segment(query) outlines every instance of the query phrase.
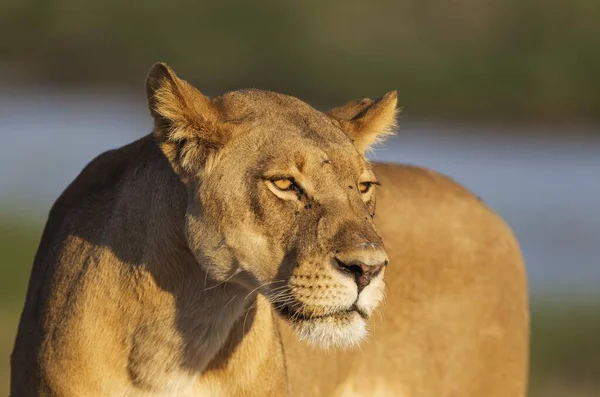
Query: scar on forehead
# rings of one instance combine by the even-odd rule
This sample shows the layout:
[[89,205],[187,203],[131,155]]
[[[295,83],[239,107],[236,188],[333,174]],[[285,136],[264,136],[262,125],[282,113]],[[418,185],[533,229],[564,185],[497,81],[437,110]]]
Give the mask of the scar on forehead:
[[321,163],[323,166],[327,164],[332,164],[332,161],[330,159],[324,158],[326,159],[323,159]]

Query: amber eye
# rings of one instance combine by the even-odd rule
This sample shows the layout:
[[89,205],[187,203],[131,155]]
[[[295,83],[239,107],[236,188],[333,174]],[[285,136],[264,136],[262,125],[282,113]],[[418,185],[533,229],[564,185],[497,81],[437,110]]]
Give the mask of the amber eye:
[[359,191],[364,194],[365,193],[366,193],[371,189],[372,183],[370,182],[364,182],[359,184]]
[[367,181],[369,182],[365,182],[359,183],[359,190],[361,194],[364,194],[370,191],[373,185],[380,185],[380,183],[376,181]]
[[281,179],[277,179],[272,181],[273,184],[279,189],[283,191],[285,191],[290,190],[293,186],[293,182],[289,179],[283,178]]

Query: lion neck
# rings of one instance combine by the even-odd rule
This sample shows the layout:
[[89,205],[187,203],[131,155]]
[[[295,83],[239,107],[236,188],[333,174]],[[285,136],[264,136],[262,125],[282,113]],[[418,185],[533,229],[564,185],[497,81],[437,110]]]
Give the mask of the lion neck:
[[[121,261],[130,265],[131,275],[126,285],[131,282],[135,283],[138,317],[128,357],[135,365],[136,378],[153,384],[163,376],[165,380],[174,378],[172,362],[178,363],[177,371],[198,375],[206,368],[223,347],[236,327],[245,329],[234,333],[242,337],[251,324],[253,316],[247,322],[242,320],[253,310],[256,299],[256,293],[234,283],[215,281],[206,271],[208,263],[199,263],[188,247],[184,233],[184,223],[187,201],[186,189],[152,139],[148,136],[148,141],[140,144],[149,146],[150,150],[145,150],[141,163],[137,162],[123,185],[121,196],[111,220],[110,245],[115,253],[128,252],[128,257],[122,257]],[[135,252],[133,247],[145,247]]]

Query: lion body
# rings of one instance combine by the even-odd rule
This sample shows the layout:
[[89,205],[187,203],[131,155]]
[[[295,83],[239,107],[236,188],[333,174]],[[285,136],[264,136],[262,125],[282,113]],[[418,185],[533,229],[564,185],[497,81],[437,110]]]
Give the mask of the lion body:
[[[382,183],[378,196],[377,224],[393,264],[386,272],[387,296],[380,315],[374,317],[372,334],[359,350],[348,352],[322,351],[297,340],[285,323],[276,319],[267,302],[260,300],[246,336],[228,341],[232,347],[221,352],[192,390],[189,395],[248,395],[249,390],[256,391],[255,395],[270,395],[263,390],[273,390],[274,397],[289,387],[296,395],[347,395],[432,397],[447,396],[524,396],[527,378],[528,324],[526,289],[522,259],[510,229],[478,199],[445,177],[420,168],[376,164],[375,171]],[[100,376],[107,384],[117,362],[126,367],[126,351],[115,348],[115,339],[108,335],[109,331],[123,328],[123,318],[113,311],[95,307],[90,301],[102,301],[102,295],[95,295],[91,280],[81,291],[88,295],[90,322],[71,330],[59,352],[45,351],[43,343],[35,347],[36,355],[24,354],[39,338],[39,325],[34,310],[53,312],[56,298],[49,299],[41,281],[45,269],[34,268],[28,299],[13,357],[12,397],[39,394],[34,373],[47,366],[44,371],[58,371],[58,378],[74,378],[83,387],[89,378]],[[106,163],[115,163],[113,158],[99,159],[99,165],[89,167],[53,209],[36,261],[49,256],[57,245],[53,232],[69,213],[76,217],[73,203],[84,205],[89,186],[107,182]],[[115,358],[105,367],[56,367],[56,355],[69,355],[82,338],[96,341],[103,345],[106,356]],[[86,249],[85,235],[62,242],[63,251]],[[128,282],[106,267],[98,281],[104,284]],[[89,220],[88,228],[101,223],[105,214]],[[136,301],[133,296],[126,294],[109,300]],[[157,301],[163,300],[174,310],[168,297],[156,296]],[[109,247],[100,247],[105,255],[114,255]],[[153,395],[133,391],[117,395]],[[141,310],[130,306],[128,313]],[[74,278],[81,269],[72,269]]]
[[[526,389],[528,338],[527,293],[522,259],[514,236],[504,222],[468,191],[437,173],[413,167],[376,164],[371,166],[363,160],[361,151],[395,120],[396,94],[389,94],[378,101],[358,101],[330,113],[342,121],[338,122],[291,97],[257,91],[239,92],[212,102],[161,65],[149,77],[149,96],[156,132],[122,148],[102,154],[91,162],[59,198],[51,210],[35,259],[11,362],[11,396],[116,396],[137,397],[188,396],[322,396],[522,397]],[[248,167],[266,167],[256,146],[269,145],[268,161],[291,157],[293,171],[304,188],[277,188],[273,180],[291,185],[292,177],[281,177],[283,159],[267,179],[250,177]],[[350,347],[360,342],[366,333],[366,321],[382,299],[384,269],[387,297],[379,313],[370,320],[371,333],[359,348],[324,350],[313,345]],[[374,200],[369,189],[373,171],[378,179],[377,235],[372,219]],[[274,141],[285,127],[288,141]],[[298,341],[298,334],[314,344]],[[220,129],[221,136],[206,135]]]

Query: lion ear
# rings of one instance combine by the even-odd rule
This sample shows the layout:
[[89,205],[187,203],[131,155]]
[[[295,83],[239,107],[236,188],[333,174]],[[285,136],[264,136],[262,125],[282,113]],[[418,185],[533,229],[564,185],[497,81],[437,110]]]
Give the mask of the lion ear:
[[157,63],[150,69],[146,82],[146,89],[150,111],[154,119],[154,134],[159,142],[170,153],[164,153],[179,166],[190,171],[203,165],[211,153],[225,144],[227,140],[227,135],[220,126],[221,118],[217,107],[213,101],[187,82],[179,78],[171,68],[165,63]]
[[358,150],[363,153],[375,142],[392,134],[396,125],[397,109],[397,91],[390,91],[382,97],[374,100],[368,98],[349,102],[339,107],[330,110],[327,114],[334,119],[339,122],[340,126],[353,141]]

